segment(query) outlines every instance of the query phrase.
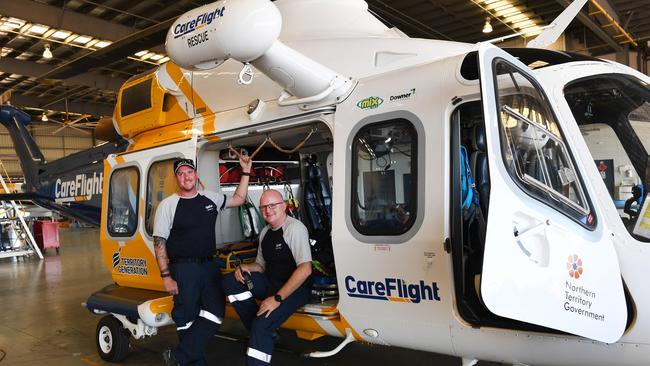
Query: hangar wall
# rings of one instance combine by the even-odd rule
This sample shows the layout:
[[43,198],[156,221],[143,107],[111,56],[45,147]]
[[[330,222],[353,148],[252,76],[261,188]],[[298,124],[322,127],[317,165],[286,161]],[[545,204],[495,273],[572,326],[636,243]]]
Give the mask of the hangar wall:
[[[48,162],[91,147],[95,144],[95,140],[90,129],[87,133],[79,132],[71,128],[65,128],[56,132],[61,126],[50,123],[51,127],[38,125],[28,128],[45,157]],[[13,143],[6,128],[0,126],[0,159],[4,165],[7,172],[11,177],[22,177],[22,173],[19,162]],[[5,172],[1,172],[4,176]]]

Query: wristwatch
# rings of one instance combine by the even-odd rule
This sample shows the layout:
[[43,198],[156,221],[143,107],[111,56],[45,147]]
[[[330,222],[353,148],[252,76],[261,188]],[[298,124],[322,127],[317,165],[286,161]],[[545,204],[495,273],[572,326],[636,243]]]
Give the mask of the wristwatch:
[[274,296],[274,300],[281,303],[283,300],[281,296],[282,295],[276,294]]

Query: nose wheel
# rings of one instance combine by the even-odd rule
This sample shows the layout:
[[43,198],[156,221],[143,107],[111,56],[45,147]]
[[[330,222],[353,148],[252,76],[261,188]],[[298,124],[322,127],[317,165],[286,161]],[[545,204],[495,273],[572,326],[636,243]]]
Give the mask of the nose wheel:
[[107,315],[101,319],[98,323],[96,331],[96,344],[97,352],[103,360],[110,362],[119,362],[125,359],[128,354],[129,346],[129,339],[130,335],[119,320],[112,315]]

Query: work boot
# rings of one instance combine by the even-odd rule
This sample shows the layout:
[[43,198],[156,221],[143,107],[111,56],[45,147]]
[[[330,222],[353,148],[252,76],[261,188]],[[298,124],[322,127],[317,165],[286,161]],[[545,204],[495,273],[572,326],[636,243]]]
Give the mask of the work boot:
[[180,366],[179,362],[176,359],[173,354],[173,352],[172,348],[168,348],[163,351],[162,355],[163,361],[163,366]]

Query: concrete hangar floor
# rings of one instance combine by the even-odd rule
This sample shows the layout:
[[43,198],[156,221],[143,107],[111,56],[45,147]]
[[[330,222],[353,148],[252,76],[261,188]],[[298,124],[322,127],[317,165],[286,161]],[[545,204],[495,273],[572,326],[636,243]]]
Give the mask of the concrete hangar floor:
[[[89,294],[112,282],[109,273],[101,261],[97,229],[61,229],[60,234],[61,251],[58,256],[53,249],[48,250],[43,261],[34,258],[20,259],[5,258],[0,261],[0,365],[93,365],[113,365],[100,359],[95,350],[95,328],[100,317],[89,312],[81,305]],[[305,359],[300,357],[299,351],[333,349],[339,342],[337,338],[325,337],[313,342],[298,341],[293,332],[281,331],[278,347],[273,357],[273,365],[400,365],[460,365],[460,359],[446,356],[391,347],[372,346],[353,343],[333,357],[322,359]],[[227,321],[221,329],[227,334],[236,336],[234,340],[216,337],[208,352],[208,362],[215,365],[238,365],[243,358],[245,350],[245,331],[239,322]],[[160,352],[168,346],[175,344],[177,339],[173,327],[167,327],[160,330],[158,336],[140,341],[132,341],[129,356],[121,365],[162,365]],[[482,366],[495,365],[481,362]]]

